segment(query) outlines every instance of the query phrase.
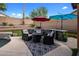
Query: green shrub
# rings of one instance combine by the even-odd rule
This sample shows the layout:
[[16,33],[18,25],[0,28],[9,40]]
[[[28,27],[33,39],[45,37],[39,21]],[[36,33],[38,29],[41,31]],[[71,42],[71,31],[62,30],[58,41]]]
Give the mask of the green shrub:
[[13,24],[9,24],[9,26],[15,26]]
[[35,27],[35,24],[30,24],[31,27]]
[[22,36],[22,31],[20,30],[12,30],[12,31],[14,34],[14,36]]
[[7,23],[3,22],[2,24],[3,26],[7,26]]
[[67,37],[68,37],[66,32],[63,33],[64,37],[63,35],[63,41],[66,42],[67,42]]
[[72,56],[76,56],[78,52],[78,50],[79,49],[75,48],[70,49],[72,50]]

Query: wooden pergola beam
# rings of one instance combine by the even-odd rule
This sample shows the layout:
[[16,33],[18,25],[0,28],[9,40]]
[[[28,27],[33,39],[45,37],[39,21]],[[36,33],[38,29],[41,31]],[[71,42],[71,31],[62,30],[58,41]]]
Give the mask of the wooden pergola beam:
[[71,4],[73,8],[73,9],[77,9],[77,3],[73,3]]
[[[78,32],[77,37],[77,46],[79,49],[79,11],[77,11],[78,16],[77,17],[77,32],[78,30],[77,34]],[[77,5],[77,9],[79,10],[79,5]]]
[[72,5],[73,9],[77,9],[77,48],[79,48],[79,3],[72,3]]

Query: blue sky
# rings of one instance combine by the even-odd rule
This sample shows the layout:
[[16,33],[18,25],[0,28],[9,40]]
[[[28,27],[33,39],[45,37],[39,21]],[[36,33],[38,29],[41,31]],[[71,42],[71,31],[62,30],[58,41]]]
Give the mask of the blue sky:
[[[73,9],[70,3],[26,3],[25,6],[25,12],[26,16],[30,16],[29,15],[33,9],[40,7],[46,7],[48,11],[48,16],[51,16],[61,14],[68,14],[72,12],[73,10]],[[22,16],[22,9],[23,3],[9,3],[5,4],[7,5],[7,11],[5,11],[6,14],[12,17],[21,18]]]

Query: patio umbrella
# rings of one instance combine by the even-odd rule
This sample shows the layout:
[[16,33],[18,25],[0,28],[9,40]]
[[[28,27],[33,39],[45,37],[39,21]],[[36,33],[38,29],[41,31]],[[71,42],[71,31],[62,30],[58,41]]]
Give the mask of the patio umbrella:
[[61,30],[63,27],[63,20],[73,20],[78,17],[76,16],[78,15],[72,14],[64,14],[66,15],[62,15],[50,16],[49,19],[60,20],[61,20]]
[[36,17],[31,20],[40,22],[40,28],[41,26],[41,22],[49,21],[49,19],[45,17],[41,16],[37,16],[39,17]]

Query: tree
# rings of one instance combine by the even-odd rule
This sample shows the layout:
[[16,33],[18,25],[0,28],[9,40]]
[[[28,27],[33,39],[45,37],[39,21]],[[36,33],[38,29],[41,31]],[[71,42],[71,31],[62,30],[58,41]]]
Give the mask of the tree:
[[28,15],[27,17],[26,15],[26,19],[29,19]]
[[41,7],[37,9],[37,11],[39,15],[37,16],[43,16],[47,17],[47,9],[45,7]]
[[33,18],[37,16],[37,11],[34,9],[33,9],[30,15],[31,18]]
[[30,12],[30,17],[33,18],[38,16],[42,16],[47,17],[47,9],[44,7],[40,7],[36,9],[33,9],[31,13]]
[[6,4],[4,3],[0,3],[0,11],[5,11],[6,9]]

